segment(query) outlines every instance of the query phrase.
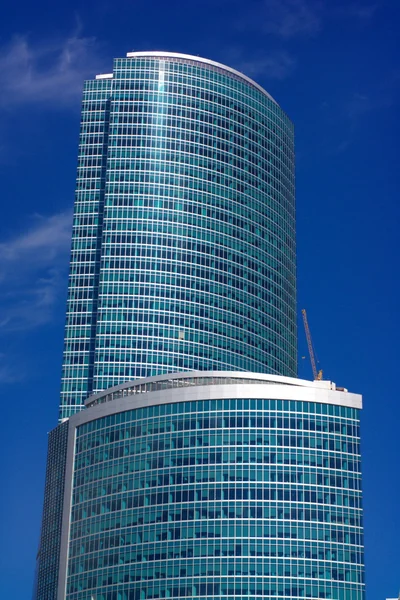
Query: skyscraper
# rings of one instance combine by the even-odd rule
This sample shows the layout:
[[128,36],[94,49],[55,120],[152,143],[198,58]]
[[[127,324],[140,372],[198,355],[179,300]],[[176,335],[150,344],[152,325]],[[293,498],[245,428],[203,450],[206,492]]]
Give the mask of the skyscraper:
[[364,599],[359,442],[360,397],[337,388],[330,382],[307,382],[297,379],[293,125],[275,101],[255,82],[227,66],[197,57],[161,52],[140,52],[115,60],[113,72],[85,83],[83,102],[67,313],[59,426],[50,434],[44,510],[35,596],[38,600],[126,600],[154,598],[323,598],[360,600]]
[[262,88],[238,72],[208,60],[175,54],[157,52],[128,54],[128,58],[115,60],[113,73],[85,83],[83,99],[65,342],[60,418],[64,418],[81,409],[87,396],[127,380],[183,370],[234,369],[296,376],[297,369],[296,320],[294,169],[293,125],[278,105]]

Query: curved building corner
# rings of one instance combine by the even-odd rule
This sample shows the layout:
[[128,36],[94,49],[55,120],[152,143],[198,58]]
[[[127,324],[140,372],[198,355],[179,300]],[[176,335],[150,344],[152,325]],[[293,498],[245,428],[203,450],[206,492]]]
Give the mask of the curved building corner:
[[293,125],[279,106],[261,86],[229,67],[198,57],[165,52],[138,52],[115,60],[113,72],[86,82],[83,97],[62,384],[60,419],[81,410],[86,396],[130,380],[180,371],[205,370],[235,370],[297,376],[294,165]]
[[364,598],[359,436],[360,395],[337,390],[331,382],[310,382],[291,378],[238,372],[193,372],[145,379],[113,388],[88,400],[87,409],[70,418],[58,600],[177,598],[255,598],[330,598],[334,600],[360,600]]

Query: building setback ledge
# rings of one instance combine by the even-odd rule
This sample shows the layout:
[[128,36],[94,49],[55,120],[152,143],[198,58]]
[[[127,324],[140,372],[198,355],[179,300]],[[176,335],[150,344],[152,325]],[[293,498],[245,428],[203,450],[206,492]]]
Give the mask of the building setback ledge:
[[243,372],[195,371],[197,372],[183,372],[153,377],[126,383],[109,389],[88,398],[85,404],[87,409],[70,418],[82,423],[107,414],[153,405],[208,399],[239,398],[293,400],[345,406],[358,409],[362,409],[362,396],[348,392],[343,388],[337,389],[335,384],[329,381],[309,381],[282,376]]

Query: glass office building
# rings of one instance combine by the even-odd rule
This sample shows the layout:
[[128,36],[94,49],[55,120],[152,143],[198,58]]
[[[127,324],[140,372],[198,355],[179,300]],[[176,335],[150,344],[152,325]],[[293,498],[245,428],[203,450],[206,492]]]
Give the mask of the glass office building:
[[294,171],[293,125],[278,105],[258,84],[232,69],[202,58],[169,53],[131,53],[125,58],[115,60],[113,73],[87,82],[84,87],[65,340],[60,419],[82,409],[86,396],[132,379],[185,370],[240,370],[297,376]]
[[86,83],[84,90],[68,299],[59,426],[50,434],[43,519],[33,600],[252,600],[257,597],[269,600],[364,600],[359,418],[362,398],[327,381],[297,380],[293,125],[274,100],[257,83],[228,67],[197,57],[161,52],[139,52],[114,61],[114,71]]
[[331,382],[308,382],[290,378],[235,372],[195,372],[138,380],[89,398],[86,410],[70,418],[63,531],[69,531],[61,546],[59,597],[69,600],[134,600],[162,598],[219,599],[281,599],[328,598],[336,600],[360,600],[364,599],[359,422],[360,396],[336,390]]

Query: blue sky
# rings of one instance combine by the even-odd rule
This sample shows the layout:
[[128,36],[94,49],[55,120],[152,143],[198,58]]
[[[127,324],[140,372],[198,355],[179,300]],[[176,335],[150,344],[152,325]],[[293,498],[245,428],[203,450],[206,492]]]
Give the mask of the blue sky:
[[[0,171],[3,213],[0,223],[0,352],[2,492],[0,496],[0,597],[16,600],[30,598],[42,508],[47,432],[56,425],[62,350],[71,223],[77,155],[80,100],[83,79],[112,70],[112,59],[133,50],[170,50],[208,57],[242,70],[266,88],[295,122],[297,154],[298,268],[299,311],[306,306],[314,342],[326,377],[364,396],[362,427],[367,588],[367,599],[374,600],[396,595],[400,586],[399,435],[400,403],[398,399],[399,281],[399,210],[398,159],[400,80],[398,29],[400,6],[395,0],[177,0],[144,2],[99,0],[52,2],[22,2],[8,3],[0,23]],[[304,332],[299,324],[300,377],[311,378]]]

